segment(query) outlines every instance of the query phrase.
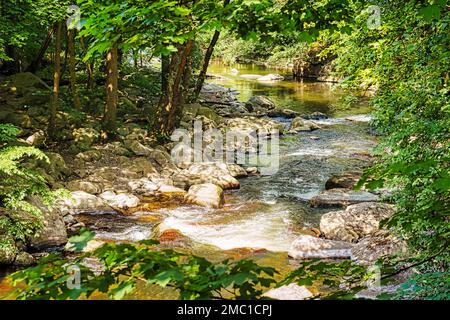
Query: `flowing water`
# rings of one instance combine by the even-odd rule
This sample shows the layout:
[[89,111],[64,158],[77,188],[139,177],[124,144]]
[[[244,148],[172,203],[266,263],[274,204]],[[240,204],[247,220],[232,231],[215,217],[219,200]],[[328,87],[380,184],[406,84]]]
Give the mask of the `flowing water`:
[[[208,80],[238,90],[240,99],[245,102],[251,95],[266,95],[272,98],[278,105],[304,113],[319,111],[327,114],[332,118],[318,122],[323,125],[323,129],[308,133],[304,132],[280,138],[280,166],[278,172],[271,176],[253,176],[241,179],[241,189],[226,192],[226,205],[221,209],[206,209],[201,207],[182,205],[161,205],[128,217],[117,215],[84,215],[79,217],[96,231],[98,239],[110,241],[136,241],[149,238],[156,226],[159,230],[178,229],[195,244],[190,247],[190,252],[204,256],[212,260],[218,260],[228,257],[250,257],[263,264],[273,266],[281,270],[290,270],[293,262],[288,259],[287,252],[292,241],[307,227],[317,227],[323,210],[310,208],[306,201],[323,190],[325,182],[331,175],[347,170],[353,170],[364,167],[367,162],[367,154],[377,141],[370,134],[366,116],[361,115],[367,111],[367,107],[362,105],[350,110],[338,110],[336,106],[341,93],[333,88],[333,84],[313,82],[297,82],[290,80],[267,83],[256,81],[254,74],[263,75],[280,72],[251,65],[237,65],[229,67],[214,63],[209,72],[223,77]],[[134,298],[173,298],[173,293],[161,291],[156,292],[154,288],[142,288]],[[232,68],[238,69],[238,75],[230,72]],[[288,120],[277,119],[285,122],[288,126]]]

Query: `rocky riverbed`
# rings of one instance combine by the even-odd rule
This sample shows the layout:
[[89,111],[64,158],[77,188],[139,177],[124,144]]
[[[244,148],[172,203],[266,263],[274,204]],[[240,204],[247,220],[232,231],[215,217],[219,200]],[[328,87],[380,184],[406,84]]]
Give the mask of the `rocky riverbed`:
[[[7,253],[0,250],[0,263],[24,266],[32,264],[41,253],[50,250],[71,250],[66,245],[68,237],[75,234],[84,226],[96,232],[96,239],[89,244],[88,251],[108,241],[122,241],[131,242],[151,238],[157,238],[163,246],[179,248],[217,261],[225,257],[251,257],[262,263],[288,270],[295,264],[295,260],[314,258],[333,259],[352,259],[368,265],[382,255],[403,250],[403,244],[387,232],[379,230],[380,221],[392,215],[395,208],[382,202],[382,193],[352,190],[363,169],[371,164],[370,151],[377,141],[370,133],[366,116],[331,118],[320,112],[305,114],[279,107],[267,96],[253,96],[247,101],[240,101],[237,91],[214,84],[206,84],[198,104],[186,105],[180,127],[190,131],[195,121],[201,121],[204,130],[214,128],[225,132],[232,130],[243,132],[256,130],[269,133],[277,130],[281,133],[278,172],[265,177],[253,166],[241,166],[233,163],[195,162],[189,157],[174,164],[171,153],[176,143],[158,145],[147,130],[131,122],[120,128],[117,140],[106,144],[100,142],[100,134],[94,127],[78,127],[71,131],[70,152],[47,152],[51,162],[45,166],[45,174],[55,188],[63,187],[71,191],[71,197],[58,202],[52,210],[45,209],[45,226],[42,233],[27,243],[11,243],[14,250]],[[23,143],[40,146],[45,138],[40,130],[35,130]],[[232,145],[231,150],[242,149],[248,146]]]

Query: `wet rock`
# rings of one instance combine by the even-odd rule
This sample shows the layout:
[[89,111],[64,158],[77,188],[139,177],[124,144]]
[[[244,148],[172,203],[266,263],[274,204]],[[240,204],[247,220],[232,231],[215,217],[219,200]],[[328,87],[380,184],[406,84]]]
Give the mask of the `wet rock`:
[[263,294],[263,297],[279,300],[303,300],[312,298],[314,295],[304,286],[300,286],[296,284],[292,283],[291,284],[282,286],[281,287],[272,289]]
[[200,205],[200,206],[216,208],[221,208],[224,203],[224,198],[223,189],[216,185],[209,183],[205,183],[207,184],[194,185],[190,187],[188,193],[185,197],[185,202],[188,204]]
[[378,202],[380,198],[376,195],[365,191],[356,191],[340,188],[342,189],[333,189],[324,191],[309,200],[309,204],[313,207],[346,207],[350,205],[365,202]]
[[226,164],[222,163],[206,162],[208,163],[193,163],[189,165],[189,167],[181,171],[173,177],[174,186],[186,189],[195,184],[211,183],[221,187],[223,189],[232,189],[239,188],[240,185],[238,180],[231,175]]
[[276,81],[280,81],[284,80],[284,77],[278,74],[270,74],[257,78],[257,81],[266,82]]
[[83,191],[94,195],[99,194],[102,192],[102,186],[99,184],[87,181],[79,180],[72,180],[66,184],[66,188],[71,191]]
[[288,253],[291,258],[298,259],[311,259],[316,258],[323,259],[350,258],[351,254],[351,249],[353,245],[347,242],[330,240],[323,239],[308,235],[301,235],[292,243]]
[[351,253],[351,258],[359,263],[366,265],[371,265],[377,261],[381,257],[397,254],[403,254],[407,252],[407,247],[405,243],[400,239],[390,234],[387,231],[381,230],[373,235],[362,239],[352,248]]
[[245,169],[248,175],[255,175],[259,174],[259,171],[257,167],[249,167]]
[[246,170],[240,166],[236,164],[227,164],[227,168],[231,176],[232,176],[236,178],[241,177],[245,177],[248,175]]
[[115,194],[114,192],[110,191],[106,191],[99,195],[99,197],[103,200],[110,206],[113,208],[119,209],[121,210],[125,210],[136,207],[140,204],[140,199],[137,197],[131,194],[122,193],[120,194]]
[[36,260],[32,255],[26,252],[20,252],[16,257],[14,263],[15,266],[24,267],[28,267],[34,264],[35,264]]
[[114,212],[115,210],[108,205],[105,201],[100,198],[96,196],[83,191],[76,191],[71,193],[71,199],[66,199],[61,202],[60,206],[62,210],[71,212],[75,213],[90,212],[100,211],[109,212]]
[[327,190],[338,188],[353,189],[353,188],[359,180],[362,174],[362,172],[358,171],[349,171],[342,173],[333,175],[333,176],[326,181],[325,188]]
[[245,105],[249,112],[255,113],[261,115],[266,114],[271,110],[276,108],[275,104],[271,99],[266,96],[253,96],[247,101]]
[[326,238],[334,240],[338,240],[354,242],[366,236],[373,234],[379,230],[379,226],[381,221],[390,217],[394,214],[394,207],[390,204],[369,202],[370,203],[362,203],[348,206],[345,210],[327,213],[322,216],[320,222],[320,229]]
[[292,132],[296,132],[307,131],[307,132],[316,130],[321,129],[321,126],[314,122],[310,120],[306,120],[300,117],[296,117],[292,122],[290,127],[290,131]]
[[182,232],[176,229],[166,229],[160,233],[157,240],[163,244],[171,243],[175,242],[179,242],[185,240],[185,236],[182,233]]

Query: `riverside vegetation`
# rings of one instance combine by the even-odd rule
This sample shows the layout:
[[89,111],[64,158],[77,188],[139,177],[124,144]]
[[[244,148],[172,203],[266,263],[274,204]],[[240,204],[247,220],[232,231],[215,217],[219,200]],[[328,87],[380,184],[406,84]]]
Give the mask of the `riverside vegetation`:
[[[448,84],[450,65],[449,7],[446,1],[336,1],[264,0],[126,1],[78,0],[73,3],[59,0],[18,1],[6,0],[0,3],[0,267],[4,270],[0,285],[0,296],[13,299],[144,298],[185,299],[449,299],[449,271],[450,109]],[[255,166],[210,161],[194,162],[188,157],[174,164],[170,154],[176,144],[169,138],[177,127],[193,133],[193,122],[201,121],[203,130],[280,132],[280,170],[272,176],[261,176]],[[246,143],[227,145],[228,151],[251,150]],[[378,4],[379,17],[367,8]]]

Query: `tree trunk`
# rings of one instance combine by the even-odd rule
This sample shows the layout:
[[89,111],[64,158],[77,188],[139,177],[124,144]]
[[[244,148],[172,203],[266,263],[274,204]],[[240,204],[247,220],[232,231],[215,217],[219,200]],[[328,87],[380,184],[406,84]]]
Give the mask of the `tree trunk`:
[[69,74],[70,88],[73,100],[74,107],[79,110],[81,110],[81,104],[79,96],[78,97],[76,78],[76,64],[75,39],[75,29],[71,29],[73,30],[68,30],[68,44],[69,66]]
[[[92,62],[88,61],[87,60],[86,64],[87,82],[87,86],[86,88],[90,91],[92,91],[94,88],[94,66]],[[81,37],[80,40],[81,45],[83,49],[83,51],[87,52],[87,48],[84,41],[84,37]]]
[[51,43],[51,40],[55,31],[53,27],[48,31],[46,39],[40,49],[38,53],[36,58],[32,61],[30,65],[27,69],[26,71],[28,71],[32,73],[35,73],[39,68],[46,52]]
[[107,53],[106,65],[107,71],[106,94],[106,101],[104,113],[103,123],[103,127],[106,132],[109,136],[114,135],[116,128],[116,118],[118,99],[118,46],[116,42],[111,49]]
[[165,92],[167,92],[168,86],[169,77],[171,62],[171,57],[169,56],[162,56],[161,59],[161,91],[164,95]]
[[[205,81],[208,68],[215,46],[216,45],[220,35],[220,32],[216,30],[214,34],[206,51],[201,71],[200,72],[194,92],[193,97],[192,97],[194,101],[197,100],[203,86],[204,82]],[[230,2],[230,0],[224,0],[224,6],[227,6]]]
[[182,87],[183,76],[185,75],[188,59],[192,50],[194,42],[193,40],[188,40],[185,45],[180,45],[176,53],[172,54],[170,65],[166,90],[163,92],[156,117],[156,123],[155,128],[160,139],[168,139],[179,123],[182,110],[181,109],[181,105],[183,101],[183,95],[184,93]]
[[54,66],[53,89],[53,94],[51,112],[50,120],[49,125],[49,136],[54,139],[56,130],[56,115],[59,108],[59,91],[61,72],[61,40],[62,26],[62,22],[57,22],[55,28],[55,45]]

